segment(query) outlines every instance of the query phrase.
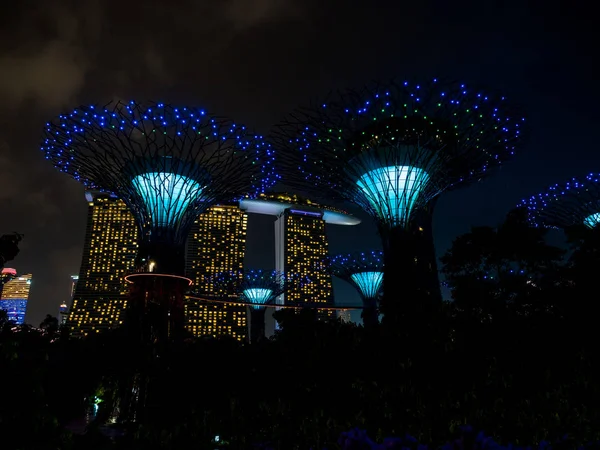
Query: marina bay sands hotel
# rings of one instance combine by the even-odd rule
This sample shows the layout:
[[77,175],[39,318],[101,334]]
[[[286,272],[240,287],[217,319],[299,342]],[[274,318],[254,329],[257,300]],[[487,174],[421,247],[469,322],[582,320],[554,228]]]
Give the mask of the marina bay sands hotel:
[[[310,283],[297,286],[287,291],[285,298],[278,299],[278,303],[296,306],[306,302],[333,306],[333,293],[331,275],[315,269],[328,253],[326,225],[357,225],[361,220],[343,211],[321,205],[293,194],[274,193],[261,195],[258,199],[245,199],[236,204],[214,206],[199,216],[188,238],[186,253],[186,274],[194,283],[191,289],[196,297],[220,295],[207,280],[218,273],[244,269],[248,214],[266,214],[274,217],[275,269],[282,272],[310,277]],[[122,324],[129,288],[123,278],[133,266],[138,246],[138,231],[133,216],[121,200],[102,193],[90,192],[85,194],[88,202],[88,217],[81,268],[67,322],[73,333],[84,336]],[[188,299],[186,303],[186,328],[196,336],[229,335],[242,341],[247,335],[246,307],[242,305],[213,303]]]

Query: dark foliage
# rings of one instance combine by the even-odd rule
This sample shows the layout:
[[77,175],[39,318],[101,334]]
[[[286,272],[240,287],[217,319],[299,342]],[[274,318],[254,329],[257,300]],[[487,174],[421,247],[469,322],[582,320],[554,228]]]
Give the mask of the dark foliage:
[[[146,352],[130,343],[123,329],[80,340],[68,338],[64,330],[50,332],[54,322],[48,318],[44,331],[14,327],[0,315],[0,381],[2,388],[0,423],[2,449],[115,449],[325,449],[343,448],[337,442],[341,433],[359,426],[376,442],[408,433],[416,440],[400,447],[417,449],[417,441],[432,448],[443,444],[466,423],[483,430],[501,444],[534,445],[543,440],[554,441],[568,433],[571,440],[553,448],[571,448],[600,438],[600,363],[591,315],[596,275],[600,266],[600,233],[589,230],[571,230],[568,253],[546,244],[543,230],[529,228],[517,213],[496,229],[478,228],[458,238],[445,258],[443,270],[453,291],[454,303],[445,303],[412,326],[381,325],[372,330],[336,321],[324,324],[310,311],[282,311],[275,314],[283,329],[272,339],[248,345],[226,338],[189,339],[162,352],[160,358],[145,359]],[[121,397],[120,387],[139,371],[140,364],[149,364],[146,417],[143,425],[111,425]],[[390,439],[388,447],[370,447],[363,443],[352,448],[394,448]]]

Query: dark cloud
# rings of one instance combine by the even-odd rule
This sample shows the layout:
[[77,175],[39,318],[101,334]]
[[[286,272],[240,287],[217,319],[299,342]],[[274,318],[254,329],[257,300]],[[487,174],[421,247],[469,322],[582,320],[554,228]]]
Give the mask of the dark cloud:
[[71,103],[84,86],[86,75],[93,65],[93,49],[90,53],[90,47],[101,38],[101,31],[104,15],[100,0],[91,0],[71,5],[64,4],[56,1],[40,2],[33,5],[23,5],[24,9],[32,8],[25,14],[21,15],[21,21],[14,21],[5,33],[11,33],[13,45],[9,52],[0,56],[0,93],[7,101],[10,106],[17,107],[28,101],[33,101],[44,107],[52,108]]
[[[123,88],[136,79],[151,78],[158,82],[174,82],[172,69],[177,65],[171,60],[177,56],[165,49],[165,44],[182,46],[180,39],[198,42],[218,37],[218,46],[204,42],[205,46],[220,51],[238,35],[263,24],[301,16],[301,8],[292,0],[229,0],[217,3],[210,1],[181,1],[165,7],[166,3],[154,2],[142,3],[132,2],[127,5],[114,1],[91,0],[75,2],[53,0],[38,3],[19,21],[13,22],[5,34],[16,33],[18,37],[10,50],[0,57],[0,94],[10,106],[17,107],[28,101],[33,101],[42,107],[50,109],[72,104],[86,84],[86,77],[99,70],[109,82]],[[106,60],[107,51],[112,53],[113,64]]]
[[302,15],[301,3],[293,0],[257,0],[253,1],[243,0],[228,0],[224,10],[225,18],[232,23],[236,31],[243,30],[269,22],[290,18],[296,18]]

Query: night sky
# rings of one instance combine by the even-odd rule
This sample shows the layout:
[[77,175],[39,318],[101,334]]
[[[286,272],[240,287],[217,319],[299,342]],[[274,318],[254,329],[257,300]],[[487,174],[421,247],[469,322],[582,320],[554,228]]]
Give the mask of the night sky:
[[[374,79],[448,77],[497,89],[527,110],[532,131],[530,142],[519,155],[482,183],[441,196],[434,216],[434,232],[439,256],[444,253],[454,238],[474,225],[496,225],[519,200],[553,183],[600,170],[597,138],[599,89],[593,81],[597,60],[595,12],[572,2],[482,1],[376,1],[254,0],[124,1],[120,0],[52,1],[23,0],[12,4],[0,17],[0,234],[16,231],[26,234],[18,258],[8,264],[22,273],[34,273],[27,321],[36,326],[48,312],[56,316],[60,302],[69,296],[69,276],[79,272],[87,209],[82,186],[54,169],[39,149],[44,122],[81,104],[104,104],[113,99],[155,100],[173,104],[201,107],[220,115],[227,115],[264,133],[294,107],[337,88],[358,86]],[[274,268],[273,217],[252,215],[249,224],[246,267]],[[329,227],[331,253],[379,249],[379,239],[369,218],[349,207],[364,220],[358,227]],[[335,283],[337,301],[345,304],[358,301],[356,294],[341,282]]]

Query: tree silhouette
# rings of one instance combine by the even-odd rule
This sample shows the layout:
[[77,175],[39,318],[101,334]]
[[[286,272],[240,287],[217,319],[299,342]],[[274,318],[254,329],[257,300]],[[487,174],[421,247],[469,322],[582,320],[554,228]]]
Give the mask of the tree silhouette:
[[59,329],[59,322],[57,318],[49,314],[47,314],[44,320],[40,323],[39,328],[47,334],[52,337],[53,337],[58,333]]
[[4,267],[5,263],[15,258],[19,252],[18,243],[23,239],[23,235],[15,232],[13,233],[4,235],[0,237],[0,270]]
[[473,227],[470,232],[456,238],[448,252],[440,259],[443,265],[442,269],[456,306],[488,318],[490,314],[504,314],[509,310],[513,313],[528,314],[546,312],[552,309],[549,292],[554,284],[563,260],[564,250],[546,243],[547,229],[529,227],[524,211],[518,209],[510,212],[504,223],[495,228],[489,227]]

